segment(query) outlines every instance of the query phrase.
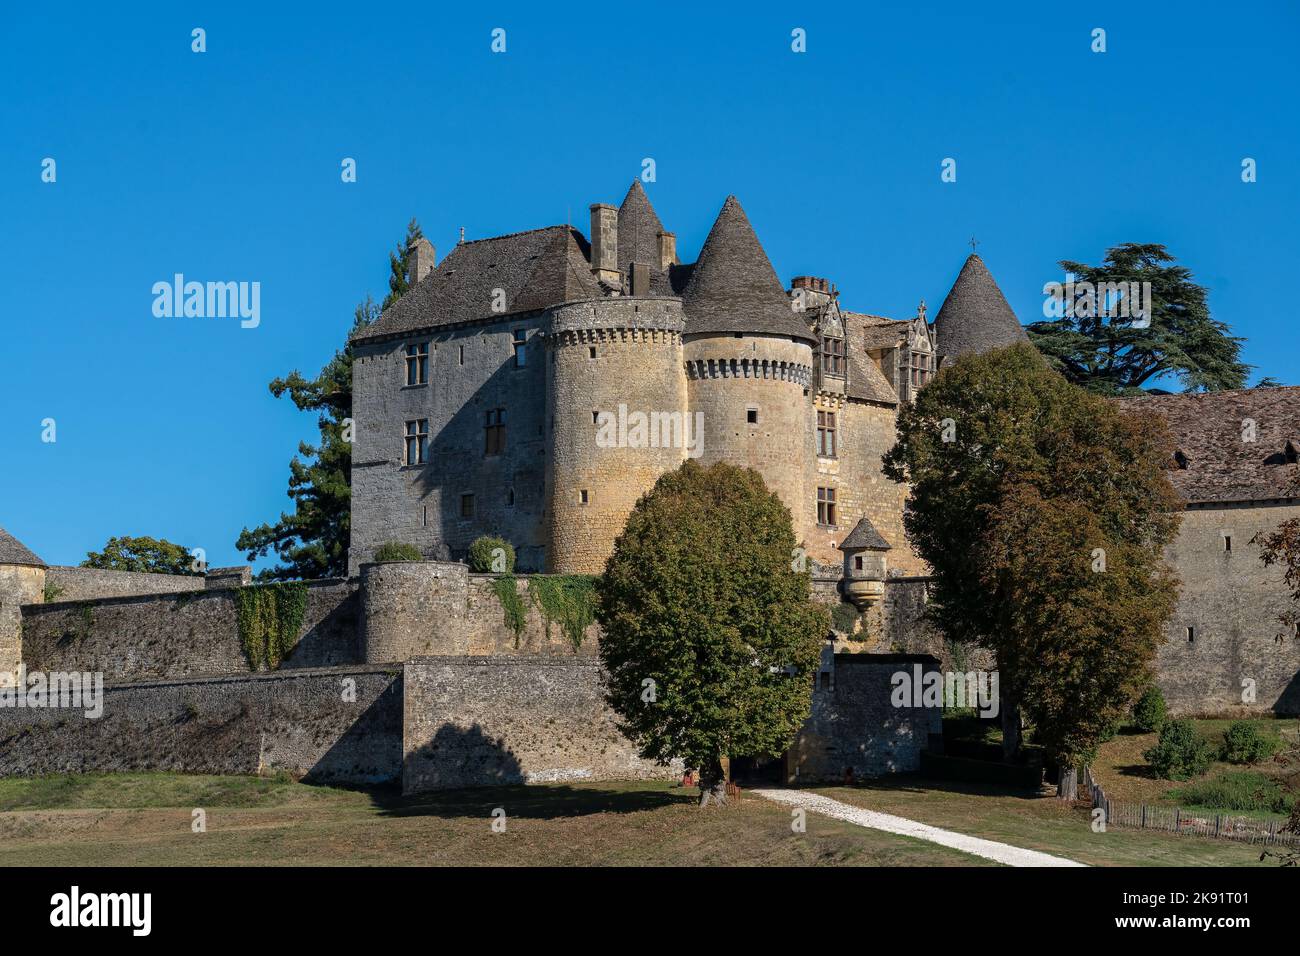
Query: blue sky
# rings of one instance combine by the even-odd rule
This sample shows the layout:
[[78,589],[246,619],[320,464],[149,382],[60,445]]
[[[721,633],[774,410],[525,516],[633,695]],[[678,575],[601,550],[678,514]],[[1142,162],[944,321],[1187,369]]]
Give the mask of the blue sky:
[[[1293,3],[1163,5],[1040,3],[984,5],[737,5],[738,13],[642,4],[306,4],[6,5],[0,22],[0,260],[6,307],[0,381],[0,522],[51,563],[75,563],[113,534],[149,534],[204,548],[212,565],[243,563],[233,543],[242,527],[273,518],[286,506],[287,462],[315,421],[267,392],[267,381],[295,367],[313,375],[342,342],[357,301],[386,292],[387,254],[413,215],[443,255],[463,227],[470,239],[573,220],[585,230],[589,203],[619,201],[646,156],[655,159],[657,181],[645,187],[685,260],[693,259],[726,194],[738,195],[783,280],[805,273],[830,277],[850,309],[907,317],[923,297],[934,315],[976,236],[982,254],[1023,322],[1041,315],[1043,282],[1061,279],[1058,259],[1098,260],[1110,244],[1161,241],[1209,288],[1212,312],[1244,337],[1253,372],[1300,384],[1294,317],[1284,298],[1300,259],[1297,9]],[[233,319],[155,318],[151,287],[178,272],[197,280],[261,282],[261,325],[249,330]],[[1258,183],[1241,183],[1242,158],[1257,159]],[[357,160],[357,183],[340,182],[342,158]],[[957,183],[940,182],[943,158],[957,159]],[[191,52],[192,28],[206,29],[207,53]],[[807,30],[807,53],[791,52],[793,28]],[[491,53],[491,30],[506,29],[506,53]],[[43,158],[56,159],[57,182],[41,182]],[[1105,54],[1090,52],[1095,27],[1107,30]],[[56,419],[57,442],[40,441],[44,418]]]

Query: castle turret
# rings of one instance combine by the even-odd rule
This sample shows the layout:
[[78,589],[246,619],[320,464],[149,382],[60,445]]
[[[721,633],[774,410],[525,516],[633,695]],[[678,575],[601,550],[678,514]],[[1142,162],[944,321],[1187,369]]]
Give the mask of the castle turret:
[[1027,335],[987,267],[979,256],[972,253],[967,259],[936,317],[933,328],[942,363],[947,364],[966,353],[979,353],[1028,341]]
[[627,296],[561,306],[554,311],[547,334],[547,416],[549,437],[546,472],[548,545],[547,570],[559,573],[599,573],[638,498],[651,488],[660,475],[679,466],[691,452],[698,425],[687,413],[681,337],[684,321],[679,299]]
[[892,547],[878,532],[865,515],[839,546],[844,555],[844,573],[843,582],[844,596],[861,610],[878,603],[884,598],[884,582],[887,576],[887,553]]
[[21,605],[43,603],[46,563],[5,530],[0,527],[0,686],[9,686],[17,672],[21,656]]
[[692,412],[703,413],[702,464],[724,461],[756,470],[792,511],[796,535],[800,535],[815,507],[806,496],[804,460],[812,446],[812,428],[806,391],[812,386],[814,334],[793,307],[735,196],[727,199],[708,236],[683,297],[687,320],[684,338],[688,398]]

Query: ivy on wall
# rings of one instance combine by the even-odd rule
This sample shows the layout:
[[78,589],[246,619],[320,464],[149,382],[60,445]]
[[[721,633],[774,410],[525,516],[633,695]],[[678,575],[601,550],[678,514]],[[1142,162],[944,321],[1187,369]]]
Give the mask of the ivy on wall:
[[303,582],[282,582],[238,588],[235,592],[238,628],[242,648],[251,670],[276,670],[295,645],[305,616],[307,585]]
[[552,622],[558,622],[576,652],[581,646],[586,630],[595,620],[596,600],[595,577],[587,575],[555,575],[532,577],[529,584],[530,593],[544,620],[549,640]]
[[[581,647],[587,628],[594,622],[596,605],[595,577],[586,575],[547,575],[526,577],[531,601],[542,616],[549,640],[552,623],[558,623],[576,652]],[[526,624],[526,608],[516,586],[516,577],[512,574],[502,574],[492,579],[491,586],[503,609],[504,623],[513,632],[516,649]]]
[[513,632],[515,649],[519,648],[519,640],[526,623],[526,610],[517,589],[516,578],[513,574],[506,573],[498,576],[490,583],[503,609],[505,625]]

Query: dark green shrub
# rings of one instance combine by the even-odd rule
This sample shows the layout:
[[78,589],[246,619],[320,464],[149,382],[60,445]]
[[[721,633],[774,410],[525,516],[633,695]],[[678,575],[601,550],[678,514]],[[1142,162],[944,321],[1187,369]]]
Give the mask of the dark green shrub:
[[1197,734],[1190,720],[1182,719],[1166,722],[1156,745],[1144,752],[1143,756],[1159,777],[1172,780],[1185,780],[1204,773],[1208,768],[1213,756],[1213,748]]
[[423,560],[423,554],[413,545],[400,542],[386,542],[375,551],[374,562],[419,561]]
[[1184,806],[1194,806],[1217,810],[1290,813],[1295,803],[1295,797],[1286,793],[1277,780],[1256,771],[1235,771],[1221,774],[1210,780],[1200,782],[1172,791],[1171,795]]
[[488,536],[481,536],[472,543],[469,550],[469,562],[471,570],[478,573],[513,573],[515,566],[515,552],[510,542],[498,537]]
[[1142,732],[1158,732],[1163,726],[1167,717],[1166,704],[1162,693],[1156,684],[1151,683],[1134,706],[1132,714],[1133,725]]
[[1220,756],[1222,760],[1236,764],[1251,764],[1271,756],[1280,748],[1280,740],[1274,736],[1264,733],[1256,721],[1240,720],[1231,724],[1225,733],[1223,745]]
[[857,609],[852,604],[841,602],[834,605],[831,610],[832,626],[835,630],[853,636],[855,626],[860,615]]

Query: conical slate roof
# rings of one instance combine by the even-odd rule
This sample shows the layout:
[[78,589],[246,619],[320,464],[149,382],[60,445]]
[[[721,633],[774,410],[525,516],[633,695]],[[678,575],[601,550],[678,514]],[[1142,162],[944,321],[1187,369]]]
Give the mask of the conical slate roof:
[[22,565],[40,567],[47,567],[46,563],[18,540],[0,526],[0,565]]
[[892,546],[883,538],[870,522],[868,518],[864,516],[840,545],[840,550],[848,551],[857,550],[891,550]]
[[939,311],[934,324],[939,352],[946,358],[955,358],[962,354],[983,352],[1027,341],[1028,337],[988,269],[978,255],[970,254]]
[[630,263],[635,262],[651,265],[657,270],[660,266],[659,243],[658,237],[664,228],[641,185],[640,180],[636,179],[632,183],[619,209],[617,226],[618,268],[627,275]]
[[738,201],[729,195],[708,235],[683,296],[686,319],[685,333],[762,333],[787,336],[816,343],[816,338],[803,320],[793,310],[787,295]]

